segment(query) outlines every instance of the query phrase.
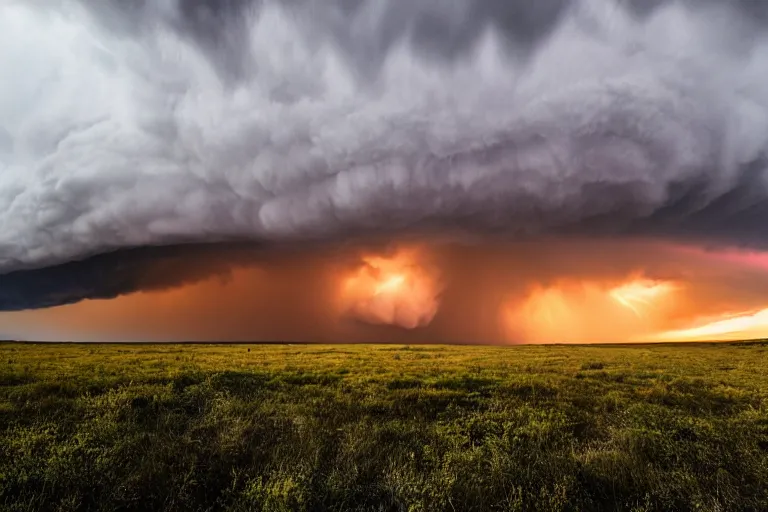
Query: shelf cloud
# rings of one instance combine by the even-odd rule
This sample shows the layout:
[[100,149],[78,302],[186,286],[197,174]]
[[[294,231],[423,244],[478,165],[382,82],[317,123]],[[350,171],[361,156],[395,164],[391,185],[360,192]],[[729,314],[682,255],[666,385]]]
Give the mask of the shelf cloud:
[[0,84],[0,272],[45,267],[125,248],[228,241],[274,242],[349,239],[363,234],[396,237],[406,233],[475,233],[516,237],[558,234],[656,235],[712,243],[765,244],[768,201],[765,184],[768,140],[768,43],[763,2],[617,2],[606,0],[399,2],[393,0],[283,1],[158,0],[153,2],[10,0],[0,6],[0,64],[7,79]]

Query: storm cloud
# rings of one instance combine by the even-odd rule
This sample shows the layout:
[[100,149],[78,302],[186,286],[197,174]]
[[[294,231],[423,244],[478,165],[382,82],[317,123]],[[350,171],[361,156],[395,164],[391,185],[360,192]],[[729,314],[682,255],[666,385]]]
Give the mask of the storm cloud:
[[276,242],[349,239],[362,235],[469,232],[516,238],[543,235],[658,235],[710,243],[765,244],[768,195],[765,184],[768,141],[768,14],[763,2],[563,0],[396,1],[392,0],[283,1],[139,0],[128,2],[84,0],[9,0],[0,10],[0,203],[0,273],[51,266],[123,248],[231,241]]
[[[720,319],[765,308],[765,290],[768,285],[768,258],[764,253],[714,252],[646,240],[562,240],[477,244],[429,243],[405,252],[389,245],[347,246],[335,244],[286,247],[214,244],[195,246],[127,250],[54,267],[0,274],[0,312],[0,328],[7,337],[37,340],[133,341],[138,340],[279,341],[450,343],[575,342],[625,341],[698,325],[700,318]],[[611,299],[611,289],[640,281],[663,283],[671,289],[668,300],[639,305],[642,316]],[[375,276],[377,269],[386,275],[374,285],[390,286],[391,275],[403,275],[402,294],[367,295],[360,277]],[[407,281],[412,270],[437,281],[434,296],[420,280]],[[411,268],[395,265],[397,273],[389,273],[386,263],[396,264],[398,255],[415,264]],[[541,322],[548,313],[560,313],[555,323]]]
[[258,248],[239,245],[192,245],[186,246],[136,248],[99,255],[83,260],[74,261],[39,269],[21,270],[0,275],[0,311],[15,311],[52,307],[75,303],[87,299],[111,299],[138,291],[159,291],[194,283],[216,276],[227,279],[233,269],[253,265],[259,255]]

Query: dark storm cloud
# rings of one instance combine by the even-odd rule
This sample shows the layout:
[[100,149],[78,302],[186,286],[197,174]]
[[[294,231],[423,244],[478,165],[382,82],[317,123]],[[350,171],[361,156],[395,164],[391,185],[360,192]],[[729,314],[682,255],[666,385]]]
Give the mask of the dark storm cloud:
[[765,182],[768,141],[768,33],[763,2],[619,2],[611,0],[468,1],[296,0],[251,2],[246,0],[10,1],[0,5],[0,67],[10,79],[0,82],[0,273],[58,264],[124,248],[198,242],[344,240],[363,234],[439,233],[460,231],[512,237],[564,234],[662,235],[711,243],[765,244],[768,195]]
[[225,245],[221,246],[198,246],[139,248],[104,254],[87,259],[39,269],[15,271],[0,276],[0,311],[15,311],[44,308],[75,303],[87,299],[109,299],[138,291],[156,291],[194,283],[215,276],[226,278],[233,268],[243,267],[254,264],[258,259],[260,249],[247,246]]

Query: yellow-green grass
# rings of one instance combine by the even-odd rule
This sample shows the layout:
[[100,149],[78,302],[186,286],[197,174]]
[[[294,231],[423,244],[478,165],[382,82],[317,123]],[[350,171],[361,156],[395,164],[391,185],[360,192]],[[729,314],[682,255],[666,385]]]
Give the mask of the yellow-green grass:
[[698,510],[707,511],[768,510],[768,344],[758,343],[612,346],[536,346],[502,347],[325,345],[93,345],[0,344],[0,510],[427,510]]

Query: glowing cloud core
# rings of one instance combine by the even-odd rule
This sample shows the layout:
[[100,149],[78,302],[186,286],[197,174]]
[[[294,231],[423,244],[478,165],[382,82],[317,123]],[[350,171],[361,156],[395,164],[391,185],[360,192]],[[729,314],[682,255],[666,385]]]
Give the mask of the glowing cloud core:
[[674,290],[675,286],[670,283],[642,279],[638,279],[619,286],[610,291],[610,296],[620,304],[633,312],[639,317],[643,317],[645,308],[654,306],[656,302],[660,300]]
[[434,274],[418,263],[418,256],[412,251],[402,251],[391,257],[370,256],[363,259],[364,263],[343,283],[342,298],[346,310],[352,315],[362,321],[374,324],[388,324],[410,329],[427,326],[437,313],[439,305],[439,295],[441,290]]
[[555,342],[619,342],[633,340],[658,331],[663,321],[674,306],[674,301],[666,300],[678,287],[674,283],[662,282],[639,278],[633,278],[618,285],[600,282],[563,280],[551,285],[533,287],[523,302],[515,302],[505,311],[503,319],[513,337],[518,336],[526,340],[540,343]]

